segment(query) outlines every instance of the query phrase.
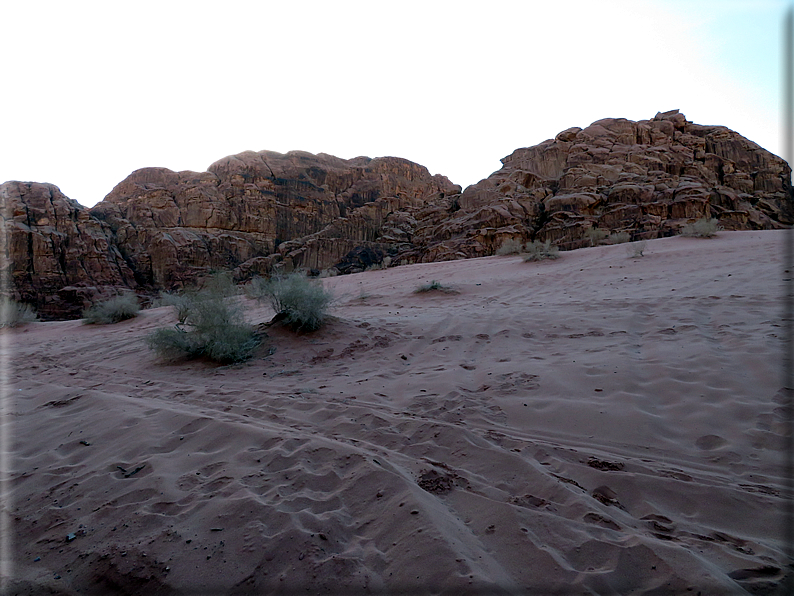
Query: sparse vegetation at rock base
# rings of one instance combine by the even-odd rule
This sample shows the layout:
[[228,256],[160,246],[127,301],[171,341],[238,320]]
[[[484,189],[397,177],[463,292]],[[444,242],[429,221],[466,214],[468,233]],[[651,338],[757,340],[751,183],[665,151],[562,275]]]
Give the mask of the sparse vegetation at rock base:
[[681,230],[681,235],[687,237],[692,237],[709,238],[715,236],[721,229],[716,218],[711,218],[703,217],[692,223],[685,224]]
[[542,260],[547,259],[557,259],[559,256],[559,251],[557,246],[552,245],[550,240],[543,242],[537,240],[531,243],[527,243],[523,254],[523,258],[525,262]]
[[8,298],[4,297],[0,299],[0,327],[16,327],[31,322],[36,322],[38,318],[32,306],[28,304],[18,302]]
[[136,295],[130,292],[95,304],[83,311],[84,324],[113,324],[118,322],[136,317],[140,309]]

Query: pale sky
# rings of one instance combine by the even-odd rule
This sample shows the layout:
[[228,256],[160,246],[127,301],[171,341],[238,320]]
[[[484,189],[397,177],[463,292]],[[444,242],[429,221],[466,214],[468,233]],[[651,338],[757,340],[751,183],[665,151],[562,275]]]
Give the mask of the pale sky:
[[134,169],[151,166],[200,171],[224,156],[250,150],[325,152],[344,158],[394,155],[415,161],[465,187],[501,168],[499,160],[517,148],[535,145],[572,126],[584,127],[602,117],[651,118],[659,111],[678,109],[696,123],[725,125],[780,156],[782,149],[782,29],[787,0],[476,1],[416,0],[382,1],[167,1],[114,2],[10,0],[0,6],[3,135],[0,145],[0,180],[50,182],[87,207],[97,203]]

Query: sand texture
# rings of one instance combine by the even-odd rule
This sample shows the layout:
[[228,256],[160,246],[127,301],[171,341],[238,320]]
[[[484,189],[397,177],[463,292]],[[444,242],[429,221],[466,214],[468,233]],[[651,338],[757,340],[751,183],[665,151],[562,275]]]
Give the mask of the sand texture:
[[[781,326],[785,231],[723,232],[713,239],[671,238],[649,241],[644,258],[630,259],[622,244],[562,253],[558,260],[526,264],[516,255],[416,265],[323,280],[337,298],[329,324],[314,334],[298,335],[271,326],[253,361],[223,368],[201,360],[163,365],[143,343],[147,332],[176,322],[170,306],[144,311],[138,318],[109,326],[85,326],[78,321],[37,323],[2,332],[9,361],[5,429],[11,429],[11,472],[5,509],[12,517],[14,590],[23,594],[377,593],[404,590],[421,593],[654,594],[766,593],[782,580],[782,524],[785,427],[781,364],[784,336]],[[260,325],[274,314],[266,307],[244,299],[248,321]],[[415,287],[435,279],[455,292],[414,293]]]

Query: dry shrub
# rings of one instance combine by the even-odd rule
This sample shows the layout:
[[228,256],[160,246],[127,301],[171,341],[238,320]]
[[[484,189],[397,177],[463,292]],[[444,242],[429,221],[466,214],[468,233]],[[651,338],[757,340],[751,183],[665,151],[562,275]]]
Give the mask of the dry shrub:
[[137,297],[134,293],[128,293],[123,295],[117,296],[96,304],[83,311],[84,324],[111,324],[136,317],[140,309]]
[[327,311],[333,301],[333,297],[323,286],[321,282],[311,280],[301,273],[296,272],[285,276],[278,276],[268,279],[254,278],[249,285],[248,292],[251,297],[269,303],[275,313],[274,321],[283,321],[285,325],[296,331],[315,331],[321,327],[327,316]]
[[609,236],[608,241],[611,244],[619,244],[629,242],[631,238],[631,233],[624,231],[620,231],[622,232],[617,232],[613,233]]
[[715,236],[717,232],[721,230],[718,224],[718,220],[715,218],[711,218],[703,217],[694,222],[686,224],[681,228],[681,236],[708,238]]
[[175,327],[158,329],[147,335],[146,342],[164,361],[203,356],[220,363],[225,364],[245,361],[250,358],[259,343],[259,339],[251,326],[246,323],[240,306],[231,299],[235,292],[235,288],[227,276],[215,276],[202,289],[188,291],[181,295],[166,295],[165,301],[170,302],[177,311],[179,322]]
[[629,258],[639,258],[645,256],[643,254],[647,244],[645,240],[640,240],[642,241],[632,242],[626,246],[626,253]]
[[523,256],[524,262],[533,261],[537,261],[547,259],[555,259],[559,257],[559,250],[557,246],[552,245],[550,240],[543,242],[537,240],[527,244]]
[[521,253],[523,248],[523,244],[521,241],[511,238],[507,238],[502,242],[501,246],[497,249],[495,254],[499,256],[512,255]]
[[439,292],[450,294],[455,294],[460,293],[455,289],[444,285],[437,280],[432,280],[432,281],[421,285],[417,287],[414,291],[414,293]]
[[609,236],[609,232],[608,231],[593,227],[592,227],[585,230],[585,235],[590,241],[592,246],[596,246]]
[[36,322],[38,318],[32,306],[28,304],[18,302],[3,296],[0,300],[0,327],[16,327],[31,322]]

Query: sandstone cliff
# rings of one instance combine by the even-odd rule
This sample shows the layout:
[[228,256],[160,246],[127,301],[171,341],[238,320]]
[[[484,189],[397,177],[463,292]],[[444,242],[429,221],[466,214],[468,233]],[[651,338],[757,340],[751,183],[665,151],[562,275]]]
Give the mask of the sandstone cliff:
[[99,297],[106,296],[114,289],[134,286],[133,273],[119,252],[109,227],[90,215],[87,209],[63,195],[57,187],[50,184],[8,182],[0,185],[4,222],[0,244],[4,250],[2,263],[4,279],[13,287],[12,294],[16,299],[33,304],[44,317],[70,318],[79,316],[82,310]]
[[674,235],[685,222],[705,216],[718,218],[724,229],[775,229],[793,224],[790,167],[782,160],[726,127],[694,125],[675,109],[638,122],[621,119],[602,119],[584,129],[571,128],[536,146],[519,149],[503,159],[503,168],[464,191],[441,175],[431,176],[425,167],[397,157],[341,159],[327,154],[247,152],[221,159],[201,173],[149,167],[132,173],[91,210],[83,207],[49,184],[9,182],[0,186],[4,210],[4,266],[12,281],[14,297],[34,304],[44,318],[74,317],[93,300],[125,287],[146,295],[181,288],[214,270],[233,270],[237,280],[296,269],[354,272],[373,265],[425,262],[492,255],[505,239],[550,240],[565,250],[589,245],[588,228],[629,232],[634,240]]
[[774,229],[794,224],[791,209],[790,168],[785,161],[723,126],[704,126],[690,123],[677,109],[640,122],[612,118],[598,121],[583,129],[573,127],[534,147],[519,149],[502,160],[503,167],[486,179],[418,214],[412,237],[414,248],[401,254],[401,262],[431,261],[491,255],[507,237],[519,240],[549,240],[566,250],[590,245],[585,232],[590,227],[629,232],[634,240],[674,235],[688,221],[702,217],[716,217],[724,229]]
[[247,152],[225,158],[211,165],[206,173],[175,172],[157,167],[135,171],[90,211],[92,215],[110,225],[121,252],[135,273],[137,283],[145,287],[174,289],[191,282],[211,269],[235,269],[243,278],[254,273],[268,274],[275,268],[290,270],[294,268],[320,269],[330,267],[363,242],[374,241],[388,212],[420,206],[431,200],[461,191],[443,176],[431,176],[425,167],[400,158],[387,157],[374,159],[363,157],[347,160],[328,155],[294,151],[283,155],[273,151]]

